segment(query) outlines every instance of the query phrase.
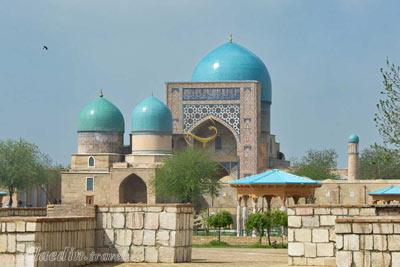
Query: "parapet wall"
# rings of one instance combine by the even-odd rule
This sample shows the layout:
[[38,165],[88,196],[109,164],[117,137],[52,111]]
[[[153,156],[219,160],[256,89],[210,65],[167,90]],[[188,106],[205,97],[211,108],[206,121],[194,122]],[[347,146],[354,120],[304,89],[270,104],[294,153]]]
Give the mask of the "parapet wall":
[[374,216],[376,213],[375,207],[366,205],[303,205],[299,206],[293,206],[288,208],[288,254],[289,256],[288,265],[314,265],[335,266],[336,262],[335,258],[336,254],[336,250],[335,219],[350,216]]
[[46,216],[47,212],[46,213],[46,208],[0,208],[0,217],[20,216]]
[[178,262],[191,262],[191,256],[193,217],[193,209],[191,205],[170,204],[154,205],[126,204],[128,205],[102,206],[97,208],[96,213],[96,236],[95,241],[97,253],[118,253],[124,262],[165,262],[169,263]]
[[77,216],[82,216],[95,217],[95,207],[90,205],[74,204],[76,205],[48,205],[47,208],[47,216],[50,217],[58,217]]
[[400,266],[400,216],[380,216],[378,217],[365,217],[343,218],[338,218],[336,221],[335,233],[336,231],[336,246],[337,250],[336,261],[337,266],[346,267],[361,266],[365,267],[386,266],[391,266],[395,267]]

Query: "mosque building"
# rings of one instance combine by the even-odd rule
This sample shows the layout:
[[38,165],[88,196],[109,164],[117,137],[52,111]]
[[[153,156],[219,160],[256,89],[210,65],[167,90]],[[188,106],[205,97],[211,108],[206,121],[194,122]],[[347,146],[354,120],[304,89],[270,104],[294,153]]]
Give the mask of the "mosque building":
[[263,61],[249,50],[235,43],[231,40],[213,50],[201,59],[194,69],[191,81],[185,82],[166,82],[167,105],[152,95],[141,101],[132,111],[131,120],[130,145],[124,145],[125,121],[121,111],[102,94],[83,108],[79,115],[77,134],[77,153],[72,155],[70,169],[62,174],[62,202],[66,204],[70,203],[103,204],[130,203],[155,203],[156,199],[151,184],[155,171],[173,151],[184,149],[189,146],[200,146],[210,150],[213,159],[220,162],[226,172],[226,176],[234,179],[258,173],[273,168],[285,168],[289,165],[270,131],[270,112],[272,101],[272,91],[270,75]]

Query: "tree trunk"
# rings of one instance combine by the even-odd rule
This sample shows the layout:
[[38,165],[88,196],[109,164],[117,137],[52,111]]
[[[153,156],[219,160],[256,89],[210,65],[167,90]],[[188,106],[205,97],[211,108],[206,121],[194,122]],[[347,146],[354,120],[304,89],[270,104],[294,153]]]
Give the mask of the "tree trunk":
[[207,223],[205,227],[207,237],[209,234],[209,227],[208,222],[210,215],[210,213],[209,206],[207,206]]
[[11,208],[13,203],[13,199],[12,199],[14,192],[15,191],[11,188],[9,188],[9,201],[8,205],[10,209]]
[[263,231],[259,232],[259,242],[257,242],[261,245],[263,233],[261,232]]
[[218,231],[218,242],[220,245],[221,241],[221,229],[219,226]]
[[51,197],[49,192],[44,185],[39,185],[39,188],[44,192],[46,196],[46,200],[47,204],[58,204],[56,203],[51,203],[50,199],[53,198],[53,200],[55,200],[52,196]]
[[270,232],[271,229],[269,228],[267,228],[268,241],[268,245],[271,246]]

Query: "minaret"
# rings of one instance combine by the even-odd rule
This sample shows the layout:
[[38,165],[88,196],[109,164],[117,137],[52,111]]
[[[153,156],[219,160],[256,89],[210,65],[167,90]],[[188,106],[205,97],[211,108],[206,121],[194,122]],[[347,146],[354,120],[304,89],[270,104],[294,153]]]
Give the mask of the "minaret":
[[359,137],[355,134],[349,135],[348,144],[348,181],[354,181],[358,179],[359,177],[359,147],[358,149],[359,141]]

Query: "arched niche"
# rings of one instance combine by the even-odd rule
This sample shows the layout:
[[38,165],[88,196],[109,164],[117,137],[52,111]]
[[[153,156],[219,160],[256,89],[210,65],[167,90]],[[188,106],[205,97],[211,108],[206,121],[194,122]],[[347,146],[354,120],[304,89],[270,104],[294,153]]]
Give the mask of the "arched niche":
[[122,181],[119,188],[119,202],[122,203],[147,203],[147,187],[145,183],[140,177],[135,174],[131,174]]

